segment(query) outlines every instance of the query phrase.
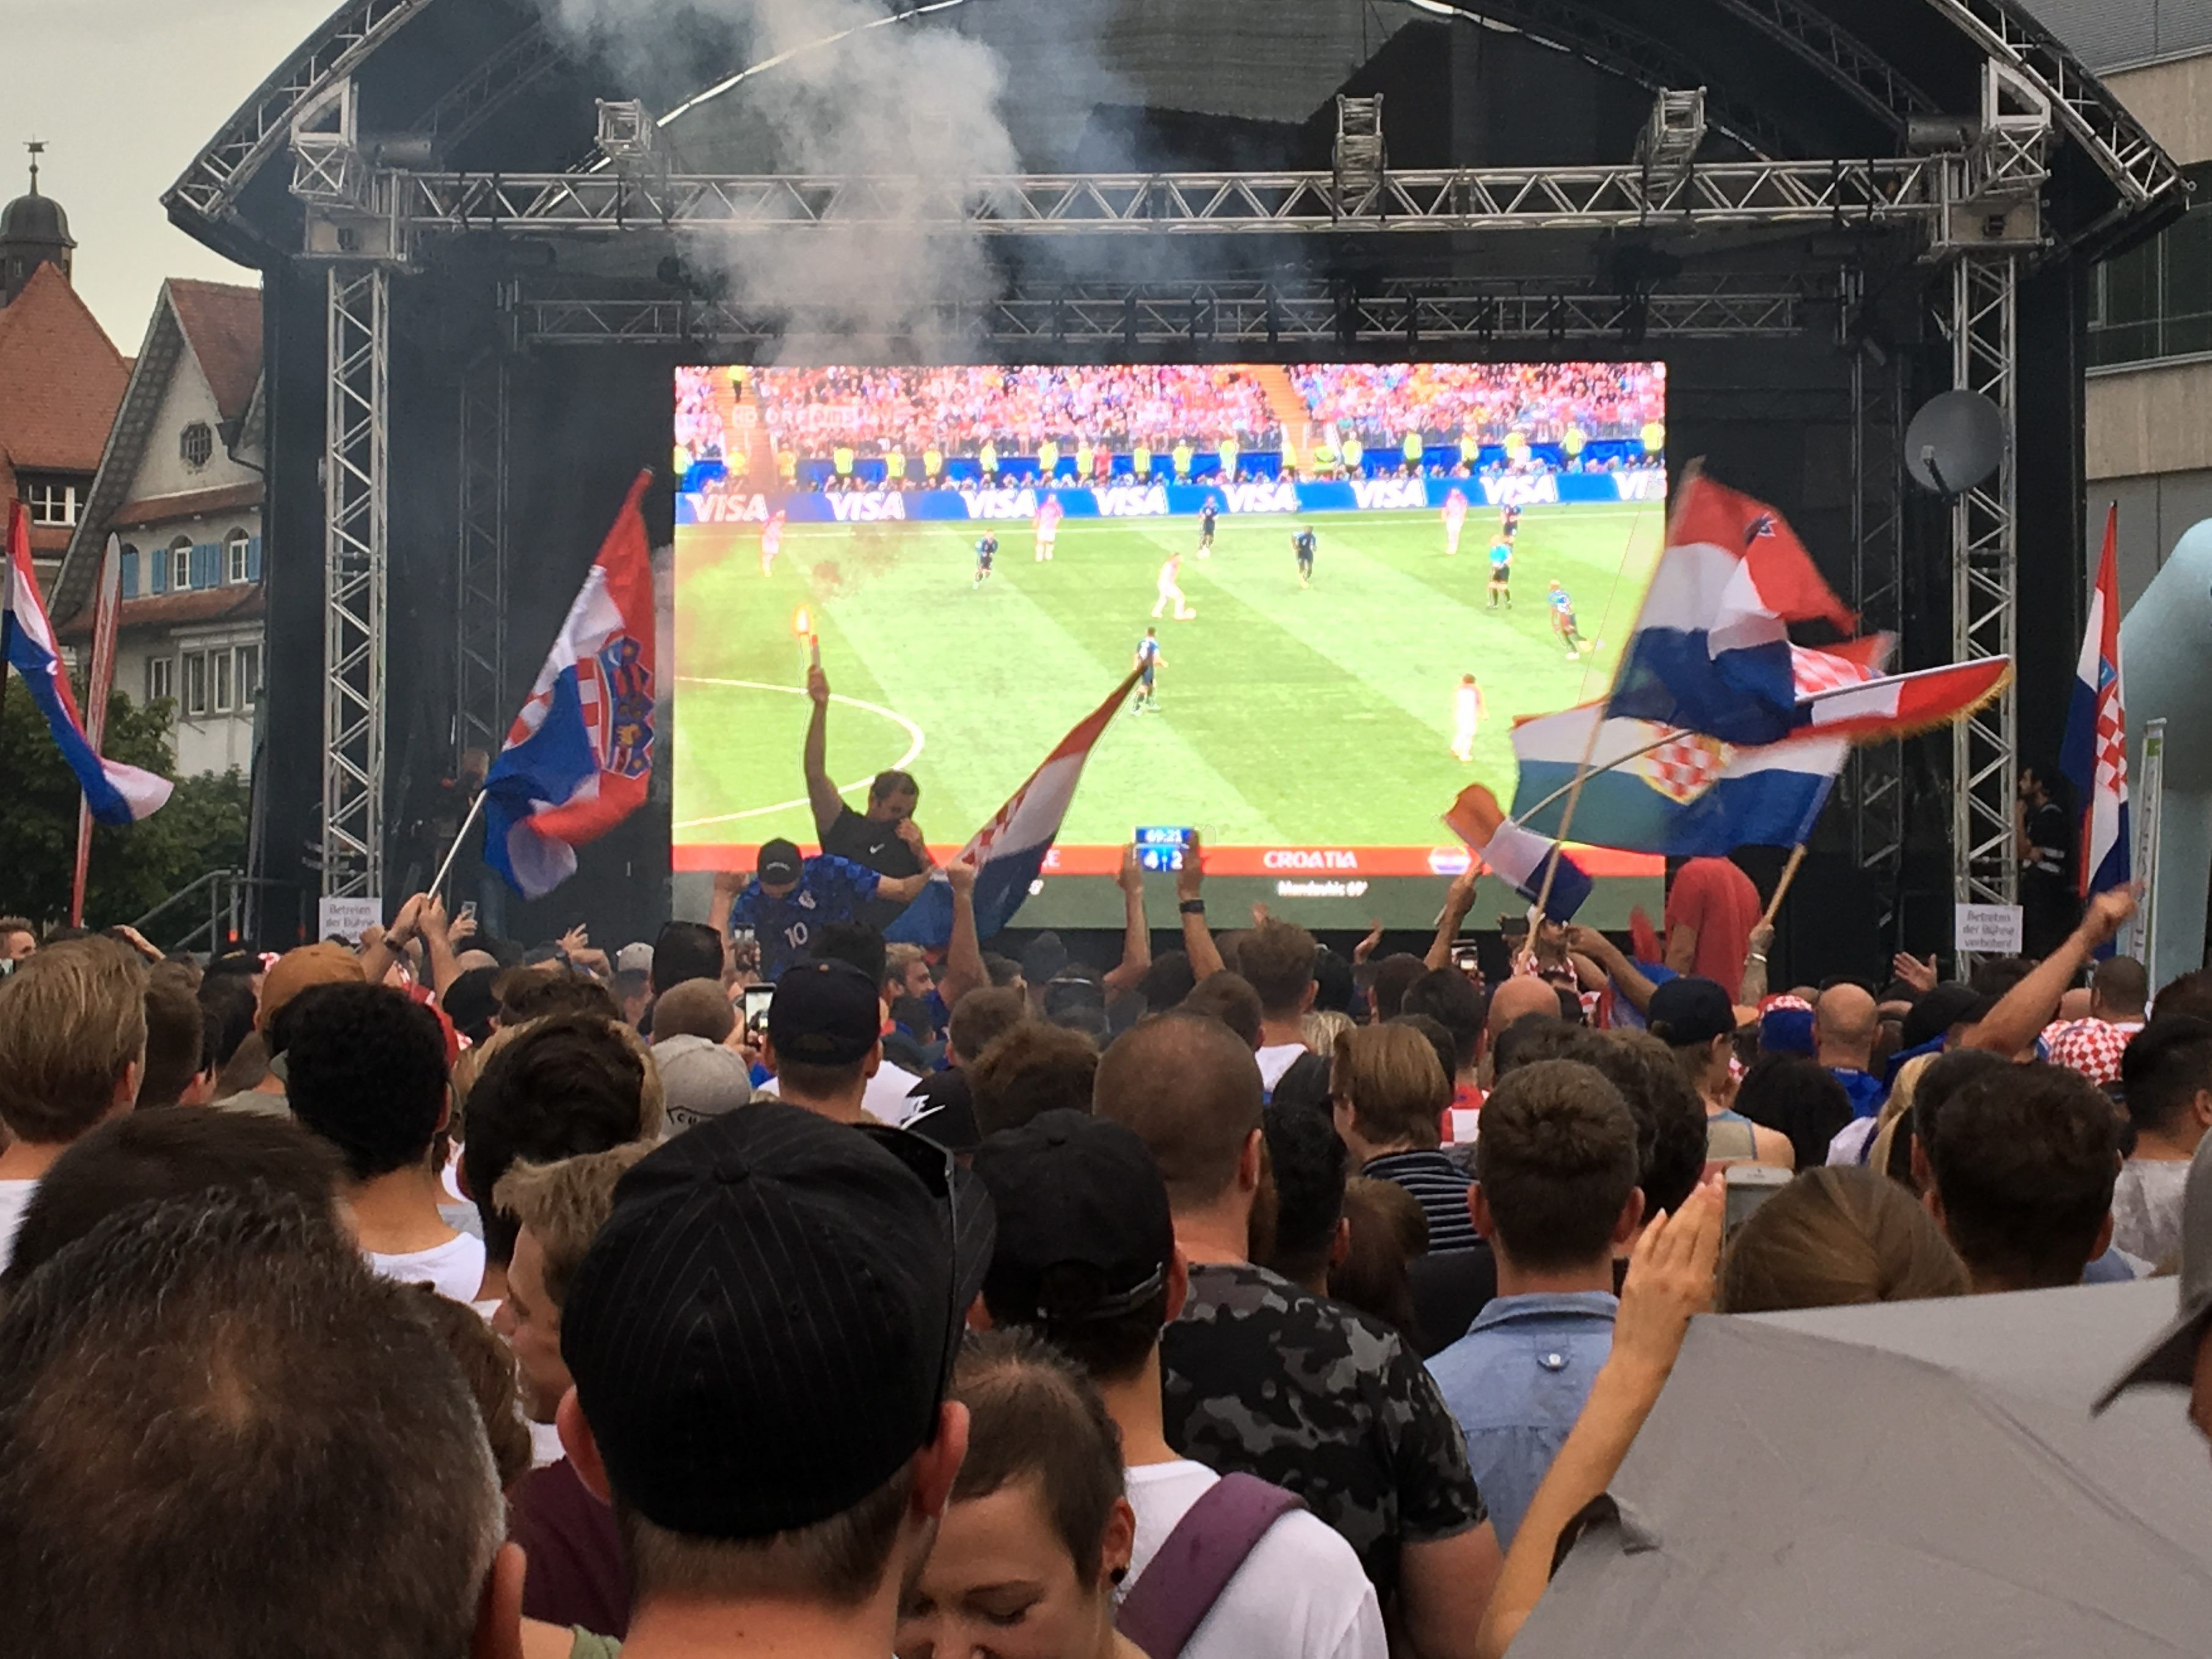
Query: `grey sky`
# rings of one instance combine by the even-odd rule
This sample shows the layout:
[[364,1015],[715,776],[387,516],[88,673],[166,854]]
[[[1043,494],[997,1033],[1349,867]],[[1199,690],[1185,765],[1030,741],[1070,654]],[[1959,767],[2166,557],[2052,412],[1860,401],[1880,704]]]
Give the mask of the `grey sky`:
[[337,3],[325,0],[0,0],[0,42],[10,70],[0,104],[0,201],[21,193],[27,175],[22,141],[35,137],[48,142],[40,187],[66,207],[76,241],[76,285],[123,352],[137,353],[161,278],[179,275],[252,283],[255,274],[223,260],[170,226],[158,198],[222,122]]

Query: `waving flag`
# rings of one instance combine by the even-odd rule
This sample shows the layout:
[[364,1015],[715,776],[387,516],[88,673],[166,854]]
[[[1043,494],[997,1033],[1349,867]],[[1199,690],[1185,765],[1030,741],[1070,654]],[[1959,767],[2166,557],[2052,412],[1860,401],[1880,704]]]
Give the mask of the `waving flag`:
[[635,479],[484,784],[485,860],[526,898],[541,897],[575,872],[575,848],[604,835],[644,802],[649,787],[655,735],[654,614],[649,546],[639,503],[652,476],[647,471]]
[[[1738,747],[1712,736],[1648,721],[1609,718],[1603,704],[1594,703],[1517,722],[1511,736],[1520,769],[1513,816],[1524,830],[1540,836],[1556,835],[1578,765],[1587,750],[1591,769],[1583,781],[1572,823],[1575,839],[1596,846],[1682,857],[1723,854],[1746,845],[1792,846],[1809,835],[1851,745],[1843,736],[1799,737],[1769,745]],[[1600,723],[1595,748],[1589,746],[1592,722]]]
[[1610,714],[1703,732],[1732,744],[1775,743],[1805,724],[1787,624],[1821,617],[1848,633],[1856,620],[1830,590],[1796,534],[1775,510],[1692,471],[1682,483],[1664,548],[1626,650],[1609,702]]
[[1594,889],[1589,876],[1547,836],[1533,834],[1508,819],[1489,787],[1476,783],[1462,790],[1443,820],[1489,868],[1533,904],[1542,891],[1547,866],[1556,858],[1558,867],[1545,908],[1547,918],[1562,923],[1571,921]]
[[[1133,671],[1103,702],[1067,735],[1001,809],[969,842],[958,857],[978,870],[974,899],[979,937],[987,939],[1007,925],[1029,896],[1071,804],[1089,755],[1119,709],[1127,702],[1139,674]],[[939,947],[951,939],[953,896],[941,871],[885,932],[888,940]]]
[[28,521],[20,500],[9,504],[8,562],[3,584],[7,661],[22,678],[78,782],[93,817],[106,824],[125,824],[148,817],[168,800],[174,786],[168,781],[137,768],[101,758],[80,716],[38,588],[29,547]]
[[2083,804],[2080,892],[2084,896],[2127,884],[2130,878],[2126,731],[2119,643],[2120,613],[2116,576],[2117,503],[2111,507],[2084,640],[2072,693],[2061,757],[2062,770],[2073,783]]

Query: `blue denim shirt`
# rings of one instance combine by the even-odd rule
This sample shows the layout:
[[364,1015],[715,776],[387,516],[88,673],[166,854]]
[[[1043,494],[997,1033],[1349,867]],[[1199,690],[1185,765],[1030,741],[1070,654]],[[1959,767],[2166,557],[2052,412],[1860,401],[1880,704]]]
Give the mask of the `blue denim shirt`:
[[1498,1297],[1488,1304],[1464,1336],[1429,1360],[1429,1369],[1467,1441],[1469,1463],[1491,1516],[1501,1550],[1509,1548],[1532,1498],[1583,1408],[1598,1370],[1609,1354],[1618,1300],[1612,1293],[1589,1291]]

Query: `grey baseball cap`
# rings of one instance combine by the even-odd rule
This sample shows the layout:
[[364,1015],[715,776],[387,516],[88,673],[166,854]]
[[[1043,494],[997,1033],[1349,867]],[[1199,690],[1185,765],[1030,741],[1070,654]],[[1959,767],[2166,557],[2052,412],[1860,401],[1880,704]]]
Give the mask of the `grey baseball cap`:
[[2183,1201],[2182,1241],[2177,1312],[2172,1319],[2100,1395],[2092,1411],[2101,1412],[2125,1390],[2142,1382],[2169,1382],[2187,1386],[2193,1382],[2198,1350],[2208,1324],[2212,1322],[2212,1135],[2199,1144],[2185,1180]]

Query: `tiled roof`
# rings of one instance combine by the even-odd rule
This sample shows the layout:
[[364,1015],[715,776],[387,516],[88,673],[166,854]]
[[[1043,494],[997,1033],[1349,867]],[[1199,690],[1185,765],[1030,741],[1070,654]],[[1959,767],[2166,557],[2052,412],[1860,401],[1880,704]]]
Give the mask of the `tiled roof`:
[[109,519],[110,528],[118,531],[192,517],[205,516],[262,503],[266,487],[259,481],[143,499],[125,504]]
[[[142,629],[163,628],[227,621],[245,621],[260,618],[266,612],[263,592],[259,583],[248,583],[127,599],[120,606],[120,626],[125,633]],[[64,641],[89,638],[93,607],[88,604],[58,629]]]
[[261,295],[258,289],[173,277],[166,285],[187,340],[210,383],[223,420],[238,420],[245,415],[260,372],[262,352]]
[[14,302],[0,311],[0,441],[17,471],[48,470],[92,472],[97,468],[129,378],[125,361],[68,281],[51,264],[40,266]]

